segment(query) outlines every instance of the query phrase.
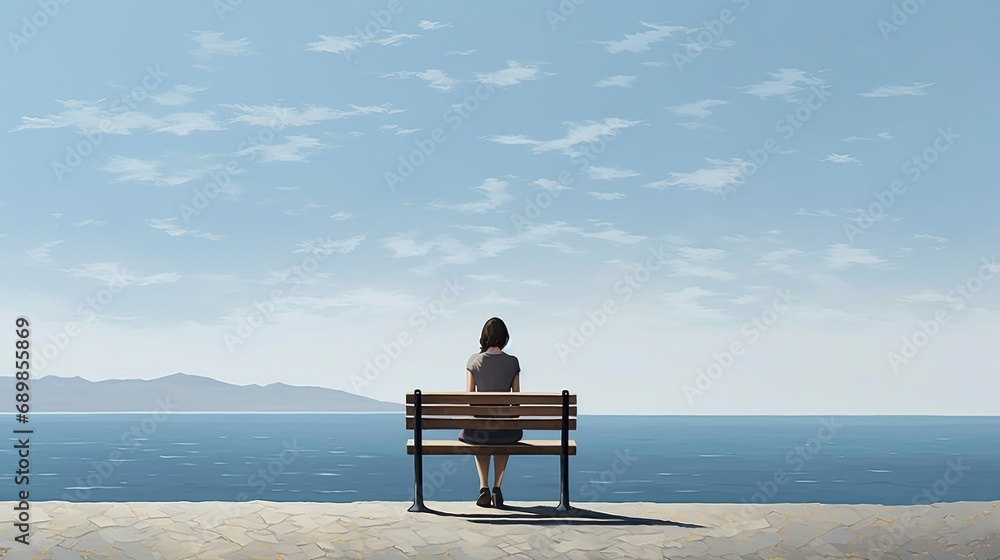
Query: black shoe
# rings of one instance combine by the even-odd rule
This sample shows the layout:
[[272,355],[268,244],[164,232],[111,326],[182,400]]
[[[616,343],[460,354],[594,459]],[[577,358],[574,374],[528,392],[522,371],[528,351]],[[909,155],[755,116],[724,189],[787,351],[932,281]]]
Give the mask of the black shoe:
[[500,487],[494,486],[492,493],[493,500],[495,507],[499,508],[503,508],[503,496]]
[[478,506],[486,508],[491,507],[491,496],[488,488],[483,486],[480,490],[479,497],[476,502]]

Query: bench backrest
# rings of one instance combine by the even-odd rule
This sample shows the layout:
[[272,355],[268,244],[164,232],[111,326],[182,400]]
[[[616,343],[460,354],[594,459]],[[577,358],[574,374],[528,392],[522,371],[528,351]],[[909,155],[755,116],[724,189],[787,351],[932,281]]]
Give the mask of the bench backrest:
[[[420,429],[511,429],[534,430],[562,430],[564,426],[564,395],[559,393],[503,392],[430,392],[415,391],[406,395],[406,429],[416,429],[417,405],[419,399]],[[576,394],[566,394],[568,405],[565,411],[566,428],[570,430],[576,430],[577,405]]]

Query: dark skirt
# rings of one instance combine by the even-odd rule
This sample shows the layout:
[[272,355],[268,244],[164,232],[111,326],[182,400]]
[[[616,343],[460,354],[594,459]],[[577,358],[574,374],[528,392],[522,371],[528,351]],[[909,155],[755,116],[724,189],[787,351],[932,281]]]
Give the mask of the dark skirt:
[[519,429],[496,429],[492,430],[484,429],[462,429],[459,434],[458,440],[470,444],[509,444],[519,442],[523,436],[523,430]]

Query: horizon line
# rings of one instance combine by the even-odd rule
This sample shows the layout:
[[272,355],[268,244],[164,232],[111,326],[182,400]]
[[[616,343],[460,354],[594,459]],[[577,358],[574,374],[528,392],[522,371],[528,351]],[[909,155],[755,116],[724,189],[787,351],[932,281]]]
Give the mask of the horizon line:
[[[593,413],[589,414],[578,414],[577,417],[590,416],[644,416],[667,417],[796,417],[811,418],[831,416],[848,417],[876,417],[880,418],[901,417],[913,417],[920,418],[927,417],[950,418],[1000,418],[1000,414],[996,415],[961,415],[939,414],[632,414],[610,413]],[[399,414],[406,411],[183,411],[142,410],[138,411],[82,411],[32,412],[29,414],[38,415],[102,414],[200,414]],[[20,414],[16,412],[0,412],[0,415],[8,415],[12,416]]]

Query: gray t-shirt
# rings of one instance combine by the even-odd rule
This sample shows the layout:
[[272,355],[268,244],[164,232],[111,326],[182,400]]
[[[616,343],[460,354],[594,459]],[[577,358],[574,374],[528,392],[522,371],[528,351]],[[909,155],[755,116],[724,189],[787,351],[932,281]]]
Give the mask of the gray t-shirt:
[[471,355],[466,368],[473,373],[476,391],[493,392],[507,392],[511,391],[514,379],[520,370],[518,359],[514,356],[505,353],[495,354],[482,352]]

